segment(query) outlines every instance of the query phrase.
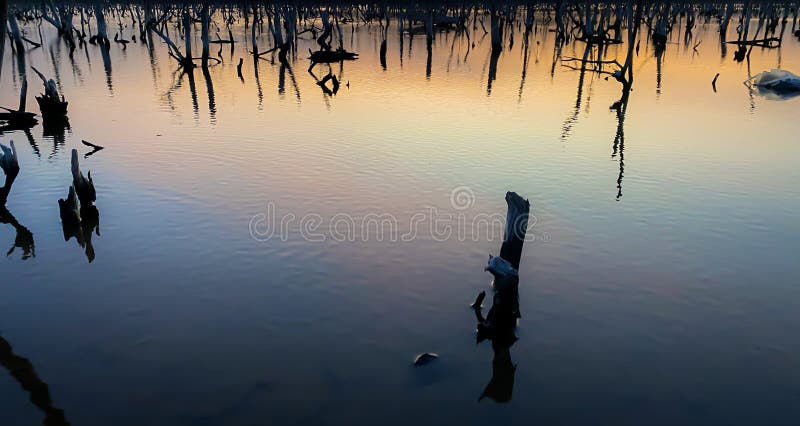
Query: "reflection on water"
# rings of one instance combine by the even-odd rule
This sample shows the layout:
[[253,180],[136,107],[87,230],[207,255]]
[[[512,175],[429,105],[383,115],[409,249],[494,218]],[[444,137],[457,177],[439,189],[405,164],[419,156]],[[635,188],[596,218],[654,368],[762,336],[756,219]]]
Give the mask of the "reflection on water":
[[[48,379],[48,384],[0,337],[0,357],[9,374],[0,376],[0,423],[37,424],[67,424],[50,394],[77,424],[313,424],[440,424],[621,423],[790,424],[797,418],[800,369],[793,360],[800,342],[788,332],[800,317],[795,249],[800,242],[797,95],[742,83],[770,69],[800,71],[796,7],[782,3],[656,3],[635,1],[600,3],[573,2],[436,5],[254,4],[82,3],[7,4],[8,40],[0,54],[0,144],[16,140],[19,172],[6,170],[0,212],[0,241],[11,245],[0,271],[0,328]],[[490,238],[482,227],[479,238],[440,238],[439,229],[422,227],[411,240],[308,238],[302,231],[320,231],[337,218],[379,217],[401,235],[422,211],[455,220],[501,214],[508,189],[530,198],[528,239]],[[474,346],[461,301],[489,289],[475,267],[501,244],[500,254],[490,259],[494,295],[486,316],[476,300],[478,341],[492,341],[491,380],[486,345]],[[263,241],[250,234],[249,224],[266,208],[280,214],[281,237]],[[408,356],[428,350],[442,357],[407,374]],[[467,208],[453,204],[453,188],[467,188],[473,196]],[[41,103],[27,102],[24,86],[33,79]],[[509,193],[507,224],[518,201]],[[315,228],[299,218],[320,219],[325,225]],[[507,404],[474,404],[479,396]]]
[[0,223],[11,225],[15,231],[16,235],[13,243],[5,256],[11,256],[18,247],[21,252],[21,259],[25,260],[35,256],[35,246],[33,236],[30,230],[18,222],[11,212],[4,206],[0,206]]
[[66,426],[70,424],[65,418],[63,410],[56,408],[53,403],[47,384],[40,379],[35,370],[33,365],[29,360],[14,353],[12,347],[7,340],[0,336],[0,363],[7,371],[10,376],[19,383],[23,390],[30,394],[30,402],[46,415],[41,424],[48,426]]

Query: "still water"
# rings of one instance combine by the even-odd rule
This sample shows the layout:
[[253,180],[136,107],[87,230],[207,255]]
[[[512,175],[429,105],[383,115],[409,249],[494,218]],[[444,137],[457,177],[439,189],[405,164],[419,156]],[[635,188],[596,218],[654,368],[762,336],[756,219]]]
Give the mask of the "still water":
[[[54,135],[42,128],[1,133],[0,142],[16,141],[21,169],[6,205],[11,215],[34,235],[29,257],[18,247],[0,261],[0,335],[19,357],[28,358],[56,407],[72,425],[441,424],[795,424],[800,416],[800,340],[794,328],[800,319],[799,120],[800,98],[772,100],[742,85],[750,75],[776,67],[800,73],[800,42],[787,34],[781,49],[752,49],[749,64],[721,54],[717,24],[698,21],[691,44],[677,30],[660,59],[645,38],[634,60],[634,86],[622,125],[612,104],[620,98],[620,84],[597,73],[570,69],[562,59],[583,56],[586,44],[570,40],[557,58],[553,28],[539,15],[526,50],[521,28],[513,27],[515,39],[492,64],[490,39],[479,27],[469,35],[438,32],[428,55],[424,35],[400,34],[396,20],[388,26],[386,68],[379,61],[382,31],[378,25],[345,26],[343,47],[360,55],[357,60],[307,70],[311,37],[302,34],[288,70],[267,54],[255,67],[243,21],[234,23],[235,51],[226,46],[206,73],[181,74],[163,43],[112,45],[105,62],[97,45],[70,52],[51,25],[42,25],[44,46],[26,51],[24,61],[55,80],[69,103],[69,129]],[[530,235],[521,262],[519,339],[511,348],[513,397],[503,405],[481,397],[494,372],[491,342],[476,345],[475,320],[468,306],[481,290],[491,291],[486,257],[499,251],[502,235],[469,227],[476,215],[505,215],[505,191],[515,191],[531,201]],[[73,147],[94,179],[100,218],[92,262],[75,238],[64,241],[57,200],[67,195]],[[45,415],[5,362],[0,372],[0,424],[39,425]],[[18,60],[7,47],[3,63],[0,105],[16,106],[21,81]],[[397,238],[361,224],[374,217],[393,218]],[[342,84],[336,95],[326,94],[316,82],[331,70]],[[36,112],[40,81],[28,69],[28,109]],[[436,352],[441,358],[421,368],[410,367],[416,353]],[[18,233],[10,224],[1,224],[0,245],[11,248]],[[608,47],[605,58],[625,57],[625,44]],[[81,139],[106,147],[90,157]],[[121,36],[139,35],[127,17]],[[36,24],[27,23],[22,31],[38,41]],[[258,41],[265,51],[272,37],[265,28]],[[445,218],[438,229],[430,228],[434,214]],[[110,35],[118,31],[117,18],[109,19]],[[235,65],[244,57],[241,80]]]

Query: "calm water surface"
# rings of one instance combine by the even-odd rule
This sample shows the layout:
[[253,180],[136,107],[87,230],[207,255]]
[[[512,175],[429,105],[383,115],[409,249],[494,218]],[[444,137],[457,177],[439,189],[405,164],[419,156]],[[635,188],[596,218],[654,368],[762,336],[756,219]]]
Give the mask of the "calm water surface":
[[[0,260],[0,335],[30,363],[72,425],[369,424],[795,424],[800,416],[800,339],[795,331],[800,312],[799,99],[771,100],[742,85],[748,75],[778,67],[800,73],[800,41],[787,36],[781,49],[753,49],[749,65],[721,55],[717,25],[699,23],[689,46],[676,33],[660,61],[644,40],[634,62],[635,81],[623,125],[624,143],[614,147],[619,117],[609,107],[620,98],[620,85],[595,73],[570,70],[554,59],[554,34],[542,30],[540,18],[526,55],[522,35],[491,64],[489,37],[437,33],[429,64],[424,35],[400,39],[396,22],[389,27],[386,69],[379,62],[381,31],[376,25],[345,30],[344,45],[361,58],[331,67],[343,85],[335,96],[325,95],[307,70],[310,40],[301,40],[290,71],[264,57],[255,71],[241,22],[233,28],[239,43],[233,55],[223,48],[223,63],[181,77],[164,44],[113,46],[106,65],[97,46],[77,50],[71,60],[65,45],[46,24],[43,47],[26,52],[25,61],[56,80],[69,102],[69,128],[61,135],[43,135],[43,126],[1,134],[0,142],[16,141],[22,170],[7,202],[8,211],[34,234],[35,256],[23,260],[20,248]],[[476,345],[474,317],[467,306],[480,290],[490,290],[490,276],[482,270],[488,254],[499,253],[500,237],[441,238],[423,228],[408,242],[357,233],[352,240],[308,241],[298,221],[306,214],[320,215],[322,234],[338,214],[358,221],[371,214],[392,214],[406,233],[415,214],[505,214],[504,193],[510,189],[530,199],[534,217],[520,268],[521,319],[511,354],[515,369],[511,402],[477,401],[492,376],[492,344]],[[75,239],[64,241],[57,203],[70,183],[70,149],[88,153],[82,138],[107,148],[81,161],[94,178],[101,221],[91,264]],[[0,424],[39,424],[44,416],[10,372],[0,369]],[[6,48],[0,90],[0,104],[15,107],[21,81],[16,58]],[[292,213],[297,218],[283,234],[268,239],[251,236],[251,221],[269,213],[278,219]],[[410,368],[414,355],[428,350],[442,357],[428,367]],[[31,72],[28,108],[37,112],[38,79]],[[11,247],[17,234],[12,226],[0,226],[0,244]],[[583,56],[582,42],[565,45],[561,58]],[[450,204],[454,188],[469,197],[463,211]],[[623,57],[623,45],[610,47],[606,57]],[[245,57],[242,81],[235,72],[239,57]],[[329,69],[321,64],[313,71],[321,79]],[[266,29],[259,44],[271,45]],[[126,39],[137,32],[126,23]],[[714,93],[710,80],[720,72]]]

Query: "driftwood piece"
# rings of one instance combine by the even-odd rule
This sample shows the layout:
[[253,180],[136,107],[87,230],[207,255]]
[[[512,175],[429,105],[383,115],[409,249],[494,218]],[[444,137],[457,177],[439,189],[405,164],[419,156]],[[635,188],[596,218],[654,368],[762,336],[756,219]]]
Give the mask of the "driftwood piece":
[[439,354],[426,352],[416,356],[413,363],[414,367],[422,366],[431,363],[439,358]]

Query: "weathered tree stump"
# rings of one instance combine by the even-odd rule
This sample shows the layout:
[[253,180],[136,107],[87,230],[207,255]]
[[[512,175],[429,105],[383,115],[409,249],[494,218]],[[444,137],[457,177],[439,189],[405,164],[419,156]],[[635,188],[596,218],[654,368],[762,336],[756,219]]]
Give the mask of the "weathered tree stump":
[[20,170],[16,148],[14,142],[10,141],[10,148],[0,143],[0,168],[3,172],[5,176],[4,185],[0,189],[0,206],[5,205],[12,186]]
[[84,177],[84,176],[80,169],[78,154],[77,150],[73,149],[71,153],[71,170],[73,178],[73,186],[82,206],[93,204],[96,200],[96,191],[94,187],[90,170],[88,173],[88,178]]
[[37,124],[37,121],[34,113],[28,112],[26,110],[27,88],[27,79],[23,78],[21,87],[19,104],[18,109],[14,110],[8,108],[0,107],[7,112],[0,112],[0,121],[4,121],[7,123],[1,128],[4,130],[25,130],[30,128]]
[[519,276],[518,269],[527,229],[530,206],[529,202],[513,192],[508,192],[505,197],[508,207],[504,240],[498,257],[490,256],[485,270],[491,273],[494,278],[493,286],[495,291],[492,306],[485,318],[482,314],[482,303],[485,297],[485,292],[481,292],[472,306],[478,323],[478,342],[487,339],[491,340],[494,353],[492,365],[492,377],[479,399],[487,397],[499,402],[510,401],[513,392],[514,376],[516,368],[511,359],[510,348],[517,339],[514,331],[517,321],[520,317],[518,292]]
[[31,67],[35,73],[39,76],[43,83],[45,90],[44,94],[36,97],[42,117],[45,121],[49,118],[57,118],[66,116],[68,103],[65,99],[64,96],[59,94],[55,81],[51,79],[47,80],[45,76],[34,67]]

